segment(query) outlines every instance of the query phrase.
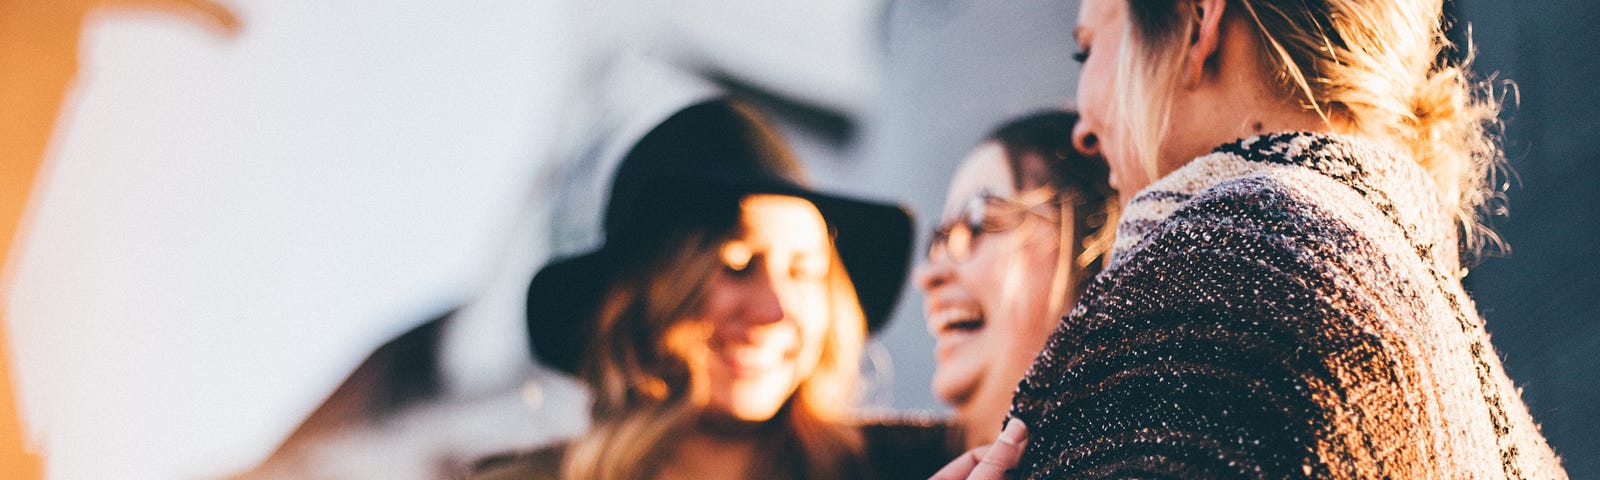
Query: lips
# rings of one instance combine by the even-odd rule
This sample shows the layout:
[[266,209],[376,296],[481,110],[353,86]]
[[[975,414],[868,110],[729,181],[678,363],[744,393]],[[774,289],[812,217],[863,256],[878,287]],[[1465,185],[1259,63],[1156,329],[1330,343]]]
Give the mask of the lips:
[[978,308],[956,307],[940,309],[929,314],[928,325],[931,335],[942,336],[946,334],[968,333],[983,329],[985,322],[982,312]]
[[789,350],[778,342],[747,343],[743,342],[721,342],[714,347],[717,356],[735,375],[746,375],[760,373],[780,368],[790,359]]
[[936,340],[935,359],[942,369],[957,357],[963,355],[958,352],[973,350],[968,345],[975,347],[986,322],[981,310],[975,307],[947,307],[934,310],[928,316],[928,328]]

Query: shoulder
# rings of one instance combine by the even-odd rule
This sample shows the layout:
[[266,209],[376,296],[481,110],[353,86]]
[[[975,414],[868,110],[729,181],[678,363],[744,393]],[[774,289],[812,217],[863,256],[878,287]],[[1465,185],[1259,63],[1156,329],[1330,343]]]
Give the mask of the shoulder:
[[[1369,202],[1368,195],[1327,174],[1303,166],[1249,161],[1230,154],[1218,153],[1199,159],[1141,192],[1128,204],[1118,228],[1115,252],[1108,271],[1128,258],[1200,250],[1218,251],[1268,248],[1279,250],[1309,247],[1316,250],[1316,243],[1363,236],[1369,231],[1382,231],[1394,224]],[[1240,239],[1258,240],[1241,244]],[[1325,253],[1334,249],[1319,249]]]
[[[1128,460],[1136,465],[1191,468],[1240,475],[1299,476],[1316,458],[1364,458],[1371,453],[1329,439],[1360,438],[1370,427],[1404,433],[1423,424],[1402,386],[1419,375],[1408,353],[1417,338],[1399,319],[1414,317],[1385,290],[1397,270],[1383,259],[1403,258],[1404,249],[1376,240],[1393,232],[1362,224],[1372,217],[1318,191],[1338,185],[1288,170],[1228,179],[1187,197],[1089,286],[1073,313],[1061,324],[1019,388],[1013,413],[1030,424],[1030,472],[1081,472]],[[1194,455],[1165,463],[1149,461],[1151,451],[1170,457]],[[1393,414],[1369,419],[1362,412]]]
[[1293,171],[1235,178],[1212,186],[1182,201],[1168,216],[1147,230],[1136,245],[1120,253],[1112,266],[1092,282],[1080,301],[1087,318],[1073,320],[1069,331],[1133,336],[1145,328],[1207,325],[1198,332],[1238,329],[1287,328],[1305,332],[1347,329],[1349,323],[1369,320],[1375,292],[1361,286],[1393,283],[1408,250],[1403,242],[1391,241],[1394,231],[1367,224],[1379,221],[1367,212],[1347,212],[1315,190],[1324,187],[1314,178],[1297,178]]
[[1301,133],[1288,133],[1245,139],[1221,146],[1153,183],[1137,195],[1124,210],[1117,241],[1118,255],[1136,249],[1143,240],[1158,238],[1168,241],[1182,240],[1184,244],[1206,246],[1203,235],[1194,239],[1186,236],[1210,226],[1226,229],[1235,235],[1288,236],[1303,240],[1334,240],[1355,235],[1404,233],[1400,243],[1429,243],[1433,236],[1415,234],[1416,226],[1437,224],[1404,212],[1437,210],[1437,206],[1425,200],[1431,190],[1415,188],[1411,183],[1427,184],[1425,177],[1416,178],[1418,169],[1383,149],[1349,138]]
[[1343,251],[1327,245],[1361,237],[1358,227],[1342,220],[1307,192],[1304,185],[1276,175],[1233,179],[1180,199],[1161,218],[1144,221],[1145,225],[1135,225],[1137,240],[1120,249],[1108,273],[1122,277],[1159,273],[1153,280],[1179,280],[1170,273],[1198,267],[1192,262],[1201,259],[1245,258],[1255,263],[1266,262],[1279,266],[1296,263],[1325,261],[1324,256]]
[[1109,284],[1101,290],[1116,298],[1145,296],[1210,304],[1232,311],[1272,306],[1296,298],[1301,305],[1316,300],[1333,310],[1349,309],[1326,303],[1346,303],[1351,295],[1364,296],[1402,291],[1414,293],[1431,284],[1426,259],[1407,230],[1369,200],[1370,196],[1323,175],[1301,167],[1269,168],[1220,182],[1178,201],[1168,215],[1146,227],[1139,242],[1118,253],[1108,272]]
[[955,443],[950,426],[947,421],[930,417],[901,416],[893,418],[883,418],[862,422],[858,427],[862,435],[868,461],[880,480],[895,479],[926,479],[960,453]]
[[1361,226],[1349,222],[1355,211],[1366,207],[1359,193],[1327,177],[1295,167],[1263,168],[1254,174],[1230,179],[1218,183],[1185,199],[1152,233],[1166,235],[1168,239],[1192,230],[1210,228],[1247,234],[1277,236],[1309,236],[1329,227],[1343,226],[1346,230]]
[[559,479],[562,464],[568,445],[563,442],[531,450],[505,453],[483,458],[474,463],[468,478],[472,480]]

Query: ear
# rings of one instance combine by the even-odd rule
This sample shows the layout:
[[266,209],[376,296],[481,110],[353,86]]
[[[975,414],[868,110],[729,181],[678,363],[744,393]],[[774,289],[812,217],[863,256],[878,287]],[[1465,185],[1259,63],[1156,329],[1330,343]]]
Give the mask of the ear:
[[1185,60],[1183,71],[1183,81],[1185,86],[1194,86],[1204,78],[1207,61],[1217,54],[1221,40],[1221,26],[1228,0],[1192,0],[1193,18],[1196,24]]

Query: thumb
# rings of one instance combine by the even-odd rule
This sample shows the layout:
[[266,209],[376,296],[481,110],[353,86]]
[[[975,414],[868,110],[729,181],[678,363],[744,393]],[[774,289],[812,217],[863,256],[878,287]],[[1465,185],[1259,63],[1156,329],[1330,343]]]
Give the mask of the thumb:
[[1027,442],[1027,427],[1021,420],[1011,419],[997,439],[983,456],[967,480],[1002,480],[1006,478],[1007,471],[1011,470],[1019,464]]

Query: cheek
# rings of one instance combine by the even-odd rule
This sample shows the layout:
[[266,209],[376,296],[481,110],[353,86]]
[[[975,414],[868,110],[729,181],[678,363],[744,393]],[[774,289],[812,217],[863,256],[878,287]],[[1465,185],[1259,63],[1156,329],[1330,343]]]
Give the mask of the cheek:
[[1032,351],[1036,351],[1043,341],[1042,336],[1049,333],[1056,321],[1057,312],[1052,311],[1052,289],[1055,284],[1055,274],[1056,266],[1059,261],[1059,249],[1056,243],[1056,234],[1046,234],[1037,239],[1029,249],[1026,279],[1023,284],[1025,298],[1018,302],[1020,314],[1012,327],[1018,339],[1017,346],[1030,346]]
[[[1085,134],[1094,134],[1094,145],[1091,151],[1097,154],[1106,161],[1109,167],[1112,186],[1121,192],[1132,193],[1127,182],[1134,181],[1144,178],[1143,167],[1132,160],[1134,158],[1120,133],[1118,120],[1110,115],[1111,101],[1115,94],[1111,81],[1105,76],[1097,76],[1091,79],[1087,74],[1080,85],[1081,119],[1074,138],[1083,139]],[[1085,72],[1091,71],[1086,67]]]
[[736,309],[739,299],[739,295],[735,289],[735,285],[719,274],[708,281],[702,302],[697,308],[693,309],[698,317],[715,322],[719,322],[731,318],[733,313]]
[[1079,107],[1085,120],[1098,129],[1104,124],[1104,116],[1109,110],[1110,102],[1113,97],[1112,87],[1114,83],[1112,63],[1108,61],[1113,51],[1096,51],[1089,61],[1084,64],[1080,72],[1077,91]]
[[1122,151],[1108,151],[1103,155],[1109,168],[1111,186],[1119,192],[1124,202],[1139,190],[1144,184],[1143,179],[1147,176],[1144,166],[1133,160],[1133,156]]
[[1002,341],[1015,345],[1029,343],[1017,340],[1035,336],[1042,319],[1050,317],[1050,296],[1058,255],[1054,225],[1029,223],[1032,228],[1014,231],[1031,235],[1026,243],[1008,245],[992,259],[986,258],[974,265],[969,288],[980,297],[995,329],[1000,330]]
[[1080,118],[1079,126],[1093,134],[1097,141],[1095,152],[1113,162],[1112,157],[1122,156],[1120,150],[1123,146],[1119,129],[1119,119],[1115,113],[1114,103],[1119,92],[1116,70],[1116,56],[1120,47],[1116,31],[1100,37],[1106,39],[1095,46],[1095,52],[1083,66],[1078,80],[1077,99]]
[[981,255],[975,255],[964,264],[958,266],[955,285],[980,303],[986,314],[993,315],[1008,302],[1004,292],[1007,279],[1003,258],[991,258],[987,255]]
[[1076,96],[1079,110],[1085,122],[1098,126],[1101,115],[1104,110],[1105,104],[1109,96],[1105,90],[1106,80],[1102,79],[1096,64],[1091,63],[1085,65],[1080,74],[1078,81]]
[[1036,288],[1028,292],[1031,296],[1022,302],[1016,302],[1016,307],[1001,319],[996,319],[991,332],[995,359],[993,363],[997,364],[1002,371],[1016,370],[1017,373],[1031,363],[1045,344],[1059,322],[1059,318],[1052,315],[1048,306],[1049,288]]
[[794,320],[798,342],[798,367],[803,371],[809,371],[816,364],[823,346],[826,341],[831,315],[825,295],[819,294],[795,307],[789,313],[790,318]]

